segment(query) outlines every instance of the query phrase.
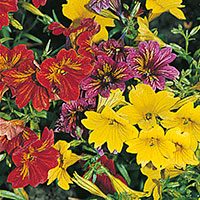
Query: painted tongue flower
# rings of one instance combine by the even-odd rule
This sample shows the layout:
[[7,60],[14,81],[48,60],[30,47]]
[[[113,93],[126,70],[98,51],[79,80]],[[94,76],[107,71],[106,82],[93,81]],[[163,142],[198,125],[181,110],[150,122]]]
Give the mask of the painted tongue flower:
[[107,41],[102,41],[98,46],[100,50],[105,51],[108,56],[112,58],[117,62],[125,62],[127,55],[131,53],[131,52],[135,52],[136,50],[132,47],[124,47],[124,45],[122,41],[116,41],[116,40],[112,38]]
[[177,77],[179,76],[179,72],[175,67],[168,65],[176,58],[176,54],[172,53],[172,49],[169,47],[164,48],[160,50],[160,47],[158,43],[154,41],[149,41],[149,44],[145,41],[139,43],[138,48],[139,48],[139,52],[133,52],[129,54],[127,58],[127,62],[134,72],[134,77],[140,78],[145,84],[150,85],[155,91],[157,87],[158,89],[163,90],[165,86],[165,78],[167,78],[173,80]]
[[8,12],[14,12],[18,10],[17,3],[19,2],[16,0],[1,0],[0,3],[0,28],[1,30],[3,26],[8,26],[9,24]]
[[95,63],[95,67],[90,77],[85,79],[81,82],[81,86],[83,90],[87,90],[86,93],[86,98],[96,97],[99,93],[104,97],[109,97],[111,89],[115,89],[114,90],[118,88],[122,90],[123,92],[125,89],[125,82],[133,77],[133,74],[129,66],[124,62],[117,63],[107,56],[98,56],[97,59],[98,59]]
[[70,133],[71,136],[79,138],[79,137],[76,132],[78,126],[81,130],[81,133],[84,134],[85,132],[85,128],[82,124],[81,121],[84,117],[85,118],[84,112],[88,110],[91,110],[96,106],[95,99],[88,99],[82,98],[77,100],[73,101],[73,99],[71,102],[62,104],[62,110],[59,121],[58,119],[57,121],[56,128],[55,132],[61,132]]
[[102,9],[108,9],[109,7],[109,0],[91,0],[88,5],[95,11],[98,13],[100,13]]
[[19,188],[24,187],[29,184],[34,187],[38,186],[38,184],[43,183],[47,180],[49,170],[57,166],[58,164],[57,160],[59,153],[57,150],[51,147],[52,146],[54,141],[53,137],[53,132],[51,129],[49,132],[48,128],[45,128],[43,132],[41,140],[37,140],[31,143],[29,143],[25,146],[21,148],[16,149],[12,156],[13,161],[17,167],[10,173],[6,182],[13,183],[12,187],[15,188]]

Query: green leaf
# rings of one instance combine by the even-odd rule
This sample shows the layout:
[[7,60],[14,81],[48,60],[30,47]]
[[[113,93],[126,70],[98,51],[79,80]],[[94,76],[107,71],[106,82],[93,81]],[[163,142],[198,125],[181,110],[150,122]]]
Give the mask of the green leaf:
[[125,179],[128,185],[130,185],[131,181],[130,177],[128,173],[128,172],[123,164],[117,163],[116,164],[116,165],[122,175]]
[[0,190],[0,197],[7,198],[7,199],[20,200],[27,200],[25,199],[24,198],[20,196],[15,194],[15,193],[4,190]]
[[54,8],[52,11],[53,17],[56,22],[60,23],[54,10]]
[[0,38],[0,42],[3,43],[10,40],[12,40],[14,39],[9,37],[5,37],[1,39]]
[[200,56],[200,49],[199,49],[195,51],[194,56],[193,54],[194,59],[198,59]]
[[47,119],[47,111],[42,110],[44,111],[38,112],[37,111],[36,116],[40,118],[44,118]]
[[18,117],[22,117],[26,114],[16,111],[15,109],[14,112]]
[[28,33],[23,33],[23,36],[37,43],[41,43],[42,44],[43,43],[42,40],[41,40],[38,38]]
[[11,116],[5,113],[1,112],[0,113],[0,118],[2,118],[6,120],[11,120]]

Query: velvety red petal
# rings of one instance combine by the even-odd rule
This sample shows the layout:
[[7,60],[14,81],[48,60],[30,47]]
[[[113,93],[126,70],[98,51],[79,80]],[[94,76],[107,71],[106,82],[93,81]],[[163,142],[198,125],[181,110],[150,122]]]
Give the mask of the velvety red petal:
[[39,8],[40,5],[43,6],[46,4],[47,0],[32,0],[33,3],[36,8]]
[[46,149],[47,148],[53,145],[54,143],[54,133],[52,129],[49,130],[47,127],[45,127],[42,134],[41,140],[43,144],[43,147],[44,145]]

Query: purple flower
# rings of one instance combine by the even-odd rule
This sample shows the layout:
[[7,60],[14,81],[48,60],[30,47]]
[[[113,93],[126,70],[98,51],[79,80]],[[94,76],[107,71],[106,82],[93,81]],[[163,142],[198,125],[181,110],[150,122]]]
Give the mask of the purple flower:
[[108,9],[109,7],[109,0],[91,0],[88,6],[92,8],[92,9],[98,13],[101,13],[101,10],[104,9]]
[[81,82],[81,88],[86,91],[85,96],[86,94],[86,98],[91,98],[96,96],[100,93],[103,97],[109,97],[110,95],[110,90],[120,88],[123,92],[125,89],[125,82],[133,77],[133,74],[131,68],[124,62],[117,63],[109,57],[107,56],[98,56],[97,59],[99,60],[95,61],[95,66],[91,74],[92,75]]
[[79,137],[76,132],[77,128],[77,125],[81,130],[81,134],[83,134],[86,130],[83,125],[82,126],[81,120],[86,117],[84,114],[84,112],[90,110],[94,110],[94,109],[96,105],[96,100],[91,98],[90,99],[80,98],[82,99],[74,100],[73,100],[69,103],[63,103],[62,106],[62,111],[60,115],[60,117],[57,121],[55,127],[55,132],[60,132],[71,133],[69,134],[73,137],[77,137],[79,140]]
[[138,46],[139,50],[137,53],[137,51],[130,53],[127,57],[127,62],[132,69],[134,74],[134,77],[140,78],[144,83],[145,84],[150,85],[155,91],[157,87],[158,89],[163,90],[165,85],[165,78],[167,78],[173,80],[177,77],[178,77],[180,73],[179,72],[175,67],[168,65],[176,58],[176,54],[172,53],[172,48],[168,47],[164,48],[160,50],[160,47],[157,41],[149,41],[149,44],[145,41],[142,42],[140,42]]
[[108,56],[112,58],[117,62],[123,62],[123,61],[125,62],[127,55],[131,53],[131,52],[135,52],[136,50],[132,47],[124,47],[123,41],[121,39],[119,42],[114,39],[113,40],[112,38],[107,41],[102,41],[98,46],[100,50],[105,51]]

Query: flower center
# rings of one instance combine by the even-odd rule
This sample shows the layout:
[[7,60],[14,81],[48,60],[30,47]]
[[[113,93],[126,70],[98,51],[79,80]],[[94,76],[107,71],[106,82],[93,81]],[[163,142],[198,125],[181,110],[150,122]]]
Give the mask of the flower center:
[[190,121],[191,123],[191,119],[189,118],[183,118],[183,125],[188,125],[189,123]]
[[104,83],[108,83],[112,81],[111,80],[110,76],[106,76],[108,75],[104,76],[103,81]]
[[152,118],[152,114],[150,113],[149,113],[145,114],[146,121],[147,120],[153,119]]
[[151,138],[149,142],[149,146],[152,146],[150,147],[155,146],[158,141],[158,139],[156,138],[151,137]]

